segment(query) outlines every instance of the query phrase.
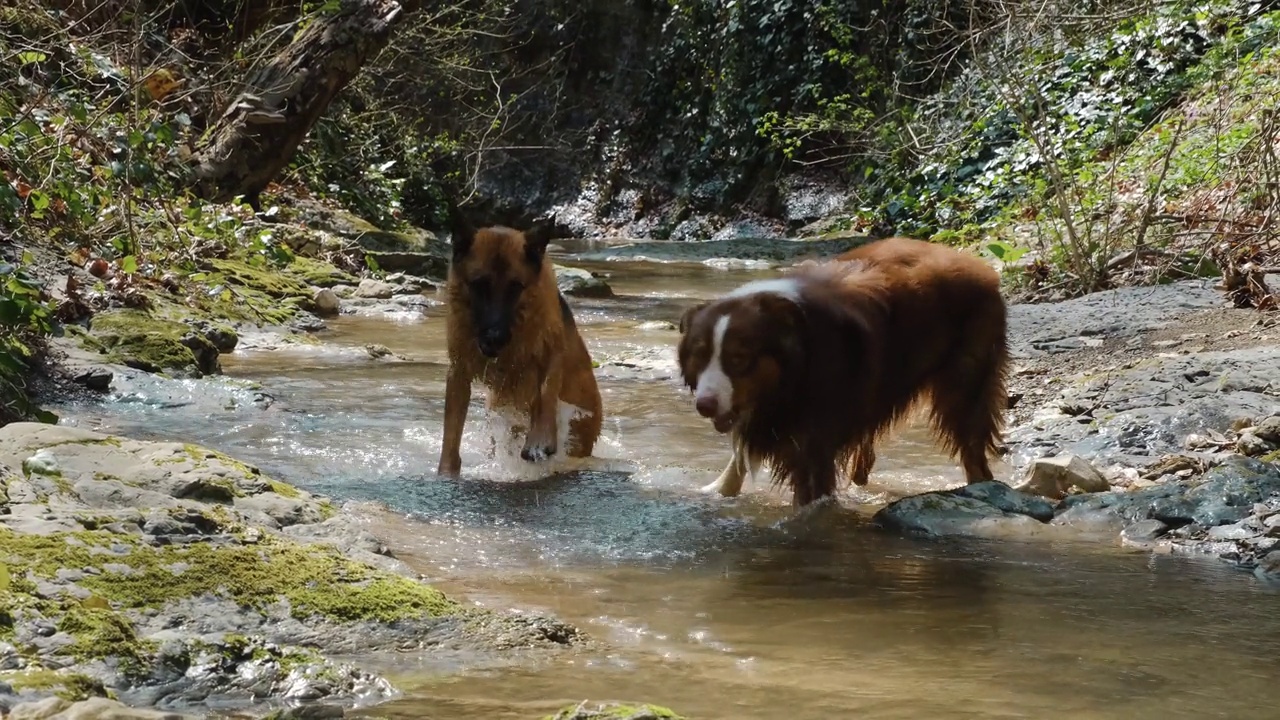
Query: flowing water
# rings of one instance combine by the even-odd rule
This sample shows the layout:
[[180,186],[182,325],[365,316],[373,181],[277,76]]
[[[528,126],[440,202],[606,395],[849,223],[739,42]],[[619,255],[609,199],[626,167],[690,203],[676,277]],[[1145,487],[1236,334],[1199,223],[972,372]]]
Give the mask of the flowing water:
[[[345,316],[332,321],[321,345],[225,356],[226,375],[257,384],[204,381],[138,388],[103,406],[64,408],[69,422],[145,438],[189,440],[221,449],[307,489],[361,503],[376,534],[439,587],[488,606],[550,612],[608,642],[608,650],[568,652],[534,664],[446,673],[408,662],[380,667],[406,694],[376,713],[392,718],[525,719],[589,698],[660,702],[703,720],[870,718],[1275,718],[1280,709],[1280,595],[1212,562],[1127,553],[1108,545],[1049,539],[930,541],[894,537],[870,527],[868,513],[895,496],[962,483],[962,475],[918,427],[909,427],[883,448],[869,487],[842,495],[840,506],[793,516],[786,497],[759,478],[737,499],[712,498],[698,492],[728,461],[727,443],[696,415],[674,372],[675,321],[684,305],[772,272],[758,263],[610,262],[594,256],[573,263],[609,273],[617,298],[572,302],[596,361],[608,420],[594,459],[533,468],[502,447],[490,458],[495,424],[485,424],[477,392],[464,440],[464,479],[437,480],[445,366],[442,308],[384,317]],[[374,360],[363,347],[380,343],[407,360]]]

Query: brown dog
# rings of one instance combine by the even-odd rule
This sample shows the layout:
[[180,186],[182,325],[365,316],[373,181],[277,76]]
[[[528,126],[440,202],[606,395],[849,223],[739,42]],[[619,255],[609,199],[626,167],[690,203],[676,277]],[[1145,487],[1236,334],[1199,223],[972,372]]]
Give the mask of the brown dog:
[[968,484],[993,479],[987,458],[999,445],[1007,399],[1005,388],[1009,359],[1006,336],[1006,309],[996,272],[976,257],[942,246],[903,237],[871,242],[824,263],[806,263],[784,278],[748,283],[724,297],[686,310],[680,324],[679,360],[684,381],[695,393],[695,409],[734,439],[734,456],[721,476],[705,489],[736,496],[752,466],[764,460],[772,466],[775,482],[790,484],[795,505],[804,505],[835,492],[838,466],[856,485],[864,485],[875,461],[874,443],[921,399],[929,398],[933,429],[949,452],[959,456]]
[[[516,408],[529,414],[528,431],[521,455],[527,461],[537,461],[555,454],[562,445],[567,456],[583,457],[591,455],[602,424],[602,404],[589,353],[577,329],[572,311],[559,291],[551,263],[544,258],[549,236],[540,230],[525,233],[499,226],[474,229],[456,208],[451,208],[453,249],[447,285],[448,302],[447,343],[450,365],[447,375],[443,445],[437,473],[455,477],[461,469],[460,444],[474,380],[487,387],[489,408]],[[561,414],[567,415],[568,438],[558,437]]]

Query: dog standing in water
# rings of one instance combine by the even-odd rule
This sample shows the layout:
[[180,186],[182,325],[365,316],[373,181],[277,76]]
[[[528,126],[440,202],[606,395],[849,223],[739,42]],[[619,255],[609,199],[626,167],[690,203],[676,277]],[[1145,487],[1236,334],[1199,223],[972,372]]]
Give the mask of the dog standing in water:
[[[528,413],[528,431],[521,455],[526,461],[539,461],[562,450],[570,457],[590,456],[602,425],[602,404],[590,357],[569,306],[559,291],[551,263],[545,258],[549,235],[540,229],[524,233],[502,226],[474,229],[457,208],[451,206],[452,256],[447,283],[447,345],[450,365],[447,373],[443,445],[437,473],[456,477],[461,469],[460,445],[471,395],[473,381],[487,386],[489,408],[512,408]],[[567,415],[568,437],[558,437],[561,414]]]
[[920,400],[929,399],[934,433],[953,457],[958,455],[969,484],[993,479],[988,460],[1000,442],[1007,399],[1006,383],[1009,361],[1006,332],[1007,312],[996,272],[979,259],[947,247],[907,238],[891,238],[868,243],[825,262],[803,264],[782,278],[749,283],[719,299],[692,307],[681,317],[678,356],[684,383],[694,391],[696,411],[733,439],[734,454],[726,470],[707,489],[729,497],[739,494],[743,481],[762,460],[772,467],[775,482],[791,486],[794,505],[803,506],[835,492],[839,469],[856,485],[864,485],[875,462],[874,443]]

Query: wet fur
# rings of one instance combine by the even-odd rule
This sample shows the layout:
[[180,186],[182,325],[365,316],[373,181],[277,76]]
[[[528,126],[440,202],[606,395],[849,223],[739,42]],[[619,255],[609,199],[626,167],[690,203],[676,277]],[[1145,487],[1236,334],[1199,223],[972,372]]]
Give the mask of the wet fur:
[[707,488],[728,496],[737,495],[752,466],[763,460],[772,466],[774,482],[792,487],[794,505],[804,505],[836,492],[838,470],[851,482],[864,486],[875,463],[875,443],[919,402],[929,402],[932,428],[941,445],[962,464],[968,484],[993,479],[987,458],[998,450],[1003,427],[1009,357],[1006,334],[1007,314],[996,273],[977,258],[940,246],[903,237],[871,242],[828,261],[799,265],[788,277],[796,282],[799,303],[770,293],[724,298],[688,309],[681,321],[680,361],[686,383],[692,388],[698,381],[693,335],[704,332],[720,313],[731,312],[730,334],[736,321],[758,329],[751,370],[733,377],[733,402],[740,415],[730,432],[735,453],[724,473]]
[[[455,476],[461,471],[460,443],[474,381],[486,386],[490,408],[512,408],[528,414],[527,435],[521,457],[534,462],[562,451],[571,458],[591,455],[602,425],[602,404],[590,357],[569,306],[559,292],[551,263],[544,260],[548,236],[537,227],[527,234],[502,226],[473,229],[455,208],[453,215],[453,255],[448,278],[447,345],[450,365],[446,383],[444,438],[438,473]],[[481,351],[474,288],[486,287],[502,293],[514,283],[523,286],[508,314],[509,339],[492,358]],[[556,437],[560,402],[572,405],[586,412],[569,420],[569,438]]]

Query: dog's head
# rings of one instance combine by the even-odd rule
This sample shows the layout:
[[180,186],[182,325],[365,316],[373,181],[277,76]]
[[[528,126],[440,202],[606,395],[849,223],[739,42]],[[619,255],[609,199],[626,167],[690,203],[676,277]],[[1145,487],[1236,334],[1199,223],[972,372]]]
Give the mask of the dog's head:
[[803,329],[804,315],[796,287],[780,284],[775,288],[761,285],[747,286],[716,301],[702,303],[686,310],[679,323],[680,337],[678,355],[683,381],[694,393],[695,409],[699,414],[712,420],[717,431],[727,432],[762,404],[780,398],[793,374],[801,371],[804,342]]
[[479,350],[487,357],[495,358],[510,341],[519,318],[522,304],[530,294],[525,291],[542,281],[546,248],[550,237],[549,226],[539,225],[524,233],[501,225],[474,229],[455,208],[452,212],[452,259],[450,269],[450,281],[454,288],[453,299],[468,305]]

